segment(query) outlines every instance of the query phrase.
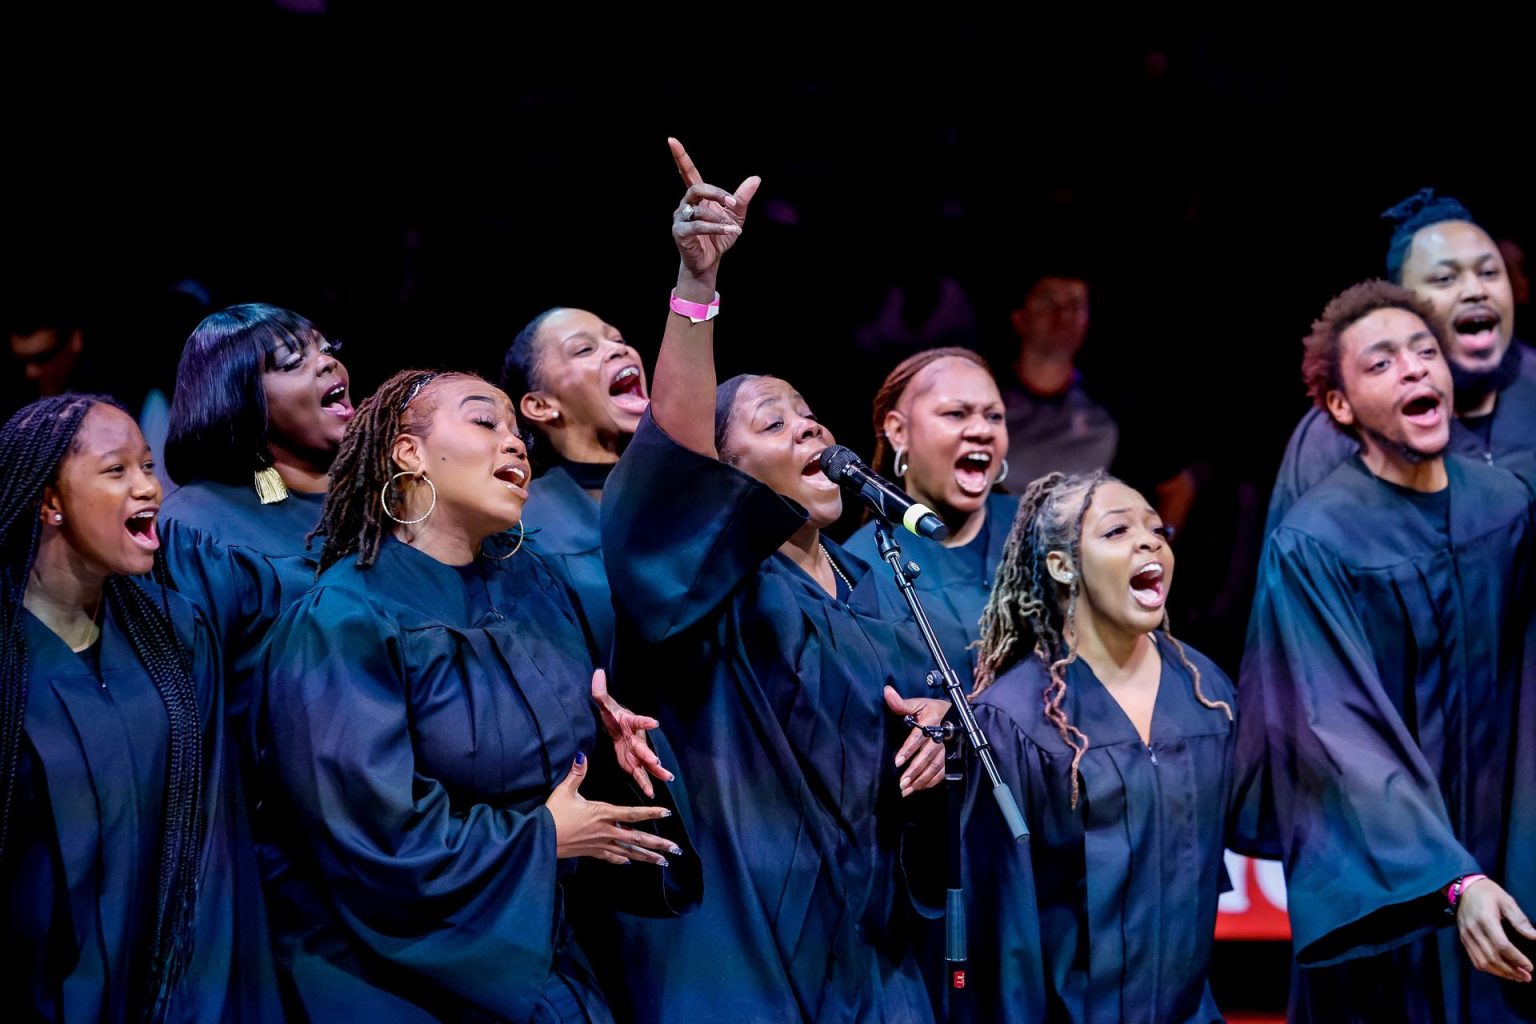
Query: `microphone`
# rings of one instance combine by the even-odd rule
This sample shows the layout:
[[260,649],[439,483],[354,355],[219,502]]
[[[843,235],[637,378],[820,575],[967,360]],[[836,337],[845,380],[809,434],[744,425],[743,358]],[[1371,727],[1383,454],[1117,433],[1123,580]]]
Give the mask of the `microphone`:
[[941,541],[948,536],[948,528],[930,508],[916,501],[902,490],[878,475],[853,452],[845,446],[831,445],[819,454],[819,466],[825,475],[844,489],[858,494],[873,512],[889,522],[901,525],[920,537]]

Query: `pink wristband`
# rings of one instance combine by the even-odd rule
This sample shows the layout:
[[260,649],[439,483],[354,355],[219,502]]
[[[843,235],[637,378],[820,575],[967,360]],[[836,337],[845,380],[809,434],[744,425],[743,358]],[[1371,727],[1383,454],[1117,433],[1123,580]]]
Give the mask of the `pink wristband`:
[[1454,910],[1467,889],[1476,882],[1487,878],[1487,874],[1475,873],[1459,878],[1447,887],[1446,894],[1449,906]]
[[670,298],[670,307],[671,311],[687,318],[692,322],[696,324],[712,319],[719,314],[720,297],[718,292],[714,293],[713,301],[707,305],[686,300],[679,297],[674,289]]

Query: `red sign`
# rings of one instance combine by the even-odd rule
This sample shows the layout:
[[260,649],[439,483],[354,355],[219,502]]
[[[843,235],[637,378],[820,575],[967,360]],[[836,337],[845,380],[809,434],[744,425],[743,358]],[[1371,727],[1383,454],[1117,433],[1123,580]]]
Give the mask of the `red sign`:
[[1225,863],[1234,888],[1220,897],[1215,934],[1217,940],[1286,940],[1290,938],[1283,867],[1279,862],[1250,859],[1228,851],[1225,855]]

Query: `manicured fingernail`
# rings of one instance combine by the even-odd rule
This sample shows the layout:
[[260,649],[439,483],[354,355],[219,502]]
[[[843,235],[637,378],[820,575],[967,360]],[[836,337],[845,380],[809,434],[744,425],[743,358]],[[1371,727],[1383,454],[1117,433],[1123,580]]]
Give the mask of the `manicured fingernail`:
[[658,858],[658,865],[665,868],[669,866],[669,862],[664,858]]
[[665,809],[663,809],[662,818],[668,818],[672,816],[672,811]]
[[578,752],[575,757],[575,763],[578,765],[584,765],[586,761],[586,756],[584,752]]
[[683,852],[680,848],[674,845],[670,848],[669,852],[674,856],[681,856]]
[[910,776],[906,777],[902,777],[900,785],[904,790],[910,788]]

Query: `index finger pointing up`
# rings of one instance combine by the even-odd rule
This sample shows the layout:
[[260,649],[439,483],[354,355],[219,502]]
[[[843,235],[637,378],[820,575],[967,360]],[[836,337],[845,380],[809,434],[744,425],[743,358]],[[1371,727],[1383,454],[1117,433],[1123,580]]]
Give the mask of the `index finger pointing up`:
[[668,144],[673,156],[676,167],[686,186],[692,186],[701,183],[703,179],[682,144],[676,138],[668,137]]

